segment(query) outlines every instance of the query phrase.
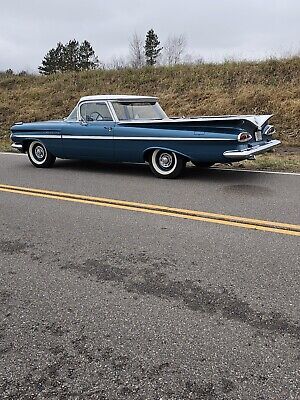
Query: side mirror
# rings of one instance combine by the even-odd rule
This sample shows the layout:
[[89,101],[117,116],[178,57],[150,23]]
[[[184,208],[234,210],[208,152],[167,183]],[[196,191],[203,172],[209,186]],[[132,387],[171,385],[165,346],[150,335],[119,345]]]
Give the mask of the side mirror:
[[79,121],[82,126],[87,126],[88,124],[88,122],[82,118],[79,120]]

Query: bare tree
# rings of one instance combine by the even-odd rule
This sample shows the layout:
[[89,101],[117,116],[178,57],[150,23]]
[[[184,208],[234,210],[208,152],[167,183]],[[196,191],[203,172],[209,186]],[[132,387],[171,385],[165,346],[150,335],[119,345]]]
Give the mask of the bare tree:
[[111,69],[119,70],[124,69],[128,67],[128,64],[126,58],[121,56],[116,56],[112,57],[111,62],[108,64],[108,68]]
[[143,40],[141,38],[137,33],[134,33],[131,38],[129,43],[130,55],[130,63],[133,68],[140,68],[144,66],[145,65],[144,46]]
[[185,53],[182,59],[182,64],[189,65],[197,65],[204,64],[205,62],[204,58],[198,54]]
[[181,35],[177,36],[169,36],[164,47],[165,59],[166,64],[169,65],[175,65],[180,63],[184,54],[186,47],[186,39],[184,35]]

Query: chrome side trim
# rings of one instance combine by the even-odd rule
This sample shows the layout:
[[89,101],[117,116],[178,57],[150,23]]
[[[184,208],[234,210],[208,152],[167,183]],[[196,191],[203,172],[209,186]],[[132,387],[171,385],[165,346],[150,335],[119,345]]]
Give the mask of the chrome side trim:
[[87,136],[89,135],[83,136],[67,135],[63,135],[62,138],[63,139],[81,140],[112,140],[114,139],[113,135],[101,136]]
[[273,140],[263,145],[259,145],[246,150],[237,150],[225,151],[223,154],[226,158],[239,160],[246,159],[254,155],[263,153],[280,144],[282,143],[278,140]]
[[62,138],[63,139],[96,140],[139,140],[152,141],[150,140],[157,141],[234,141],[237,139],[221,138],[186,138],[164,137],[128,137],[106,136],[79,136],[67,135],[63,135]]
[[12,134],[13,138],[17,138],[32,139],[60,139],[63,137],[60,135],[42,135],[44,134],[38,135],[40,134],[35,135],[19,134]]
[[235,138],[205,138],[193,137],[187,138],[177,137],[179,138],[173,137],[141,137],[137,136],[127,137],[122,137],[110,135],[104,136],[100,136],[76,135],[15,135],[14,133],[13,138],[38,139],[65,139],[88,140],[141,140],[152,141],[150,140],[159,141],[235,141]]

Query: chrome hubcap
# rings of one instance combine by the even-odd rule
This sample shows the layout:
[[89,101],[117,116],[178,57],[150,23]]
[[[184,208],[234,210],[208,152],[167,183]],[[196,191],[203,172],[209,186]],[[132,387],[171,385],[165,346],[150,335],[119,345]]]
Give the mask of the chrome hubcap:
[[163,168],[169,168],[172,164],[172,156],[170,154],[166,153],[162,153],[159,158],[159,165]]
[[36,157],[36,158],[40,160],[44,158],[45,154],[45,151],[43,147],[41,146],[36,146],[35,151],[34,149],[34,153]]

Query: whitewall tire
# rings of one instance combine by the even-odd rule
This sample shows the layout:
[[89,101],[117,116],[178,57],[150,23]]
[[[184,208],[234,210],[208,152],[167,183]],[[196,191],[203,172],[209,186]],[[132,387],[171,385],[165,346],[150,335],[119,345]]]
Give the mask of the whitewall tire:
[[178,177],[184,168],[186,163],[186,161],[175,153],[167,150],[156,149],[152,153],[149,159],[150,168],[154,175],[160,178],[174,178]]
[[29,159],[34,166],[38,168],[48,168],[52,167],[54,163],[56,158],[47,150],[44,144],[38,141],[34,141],[29,144],[28,151],[28,155]]

